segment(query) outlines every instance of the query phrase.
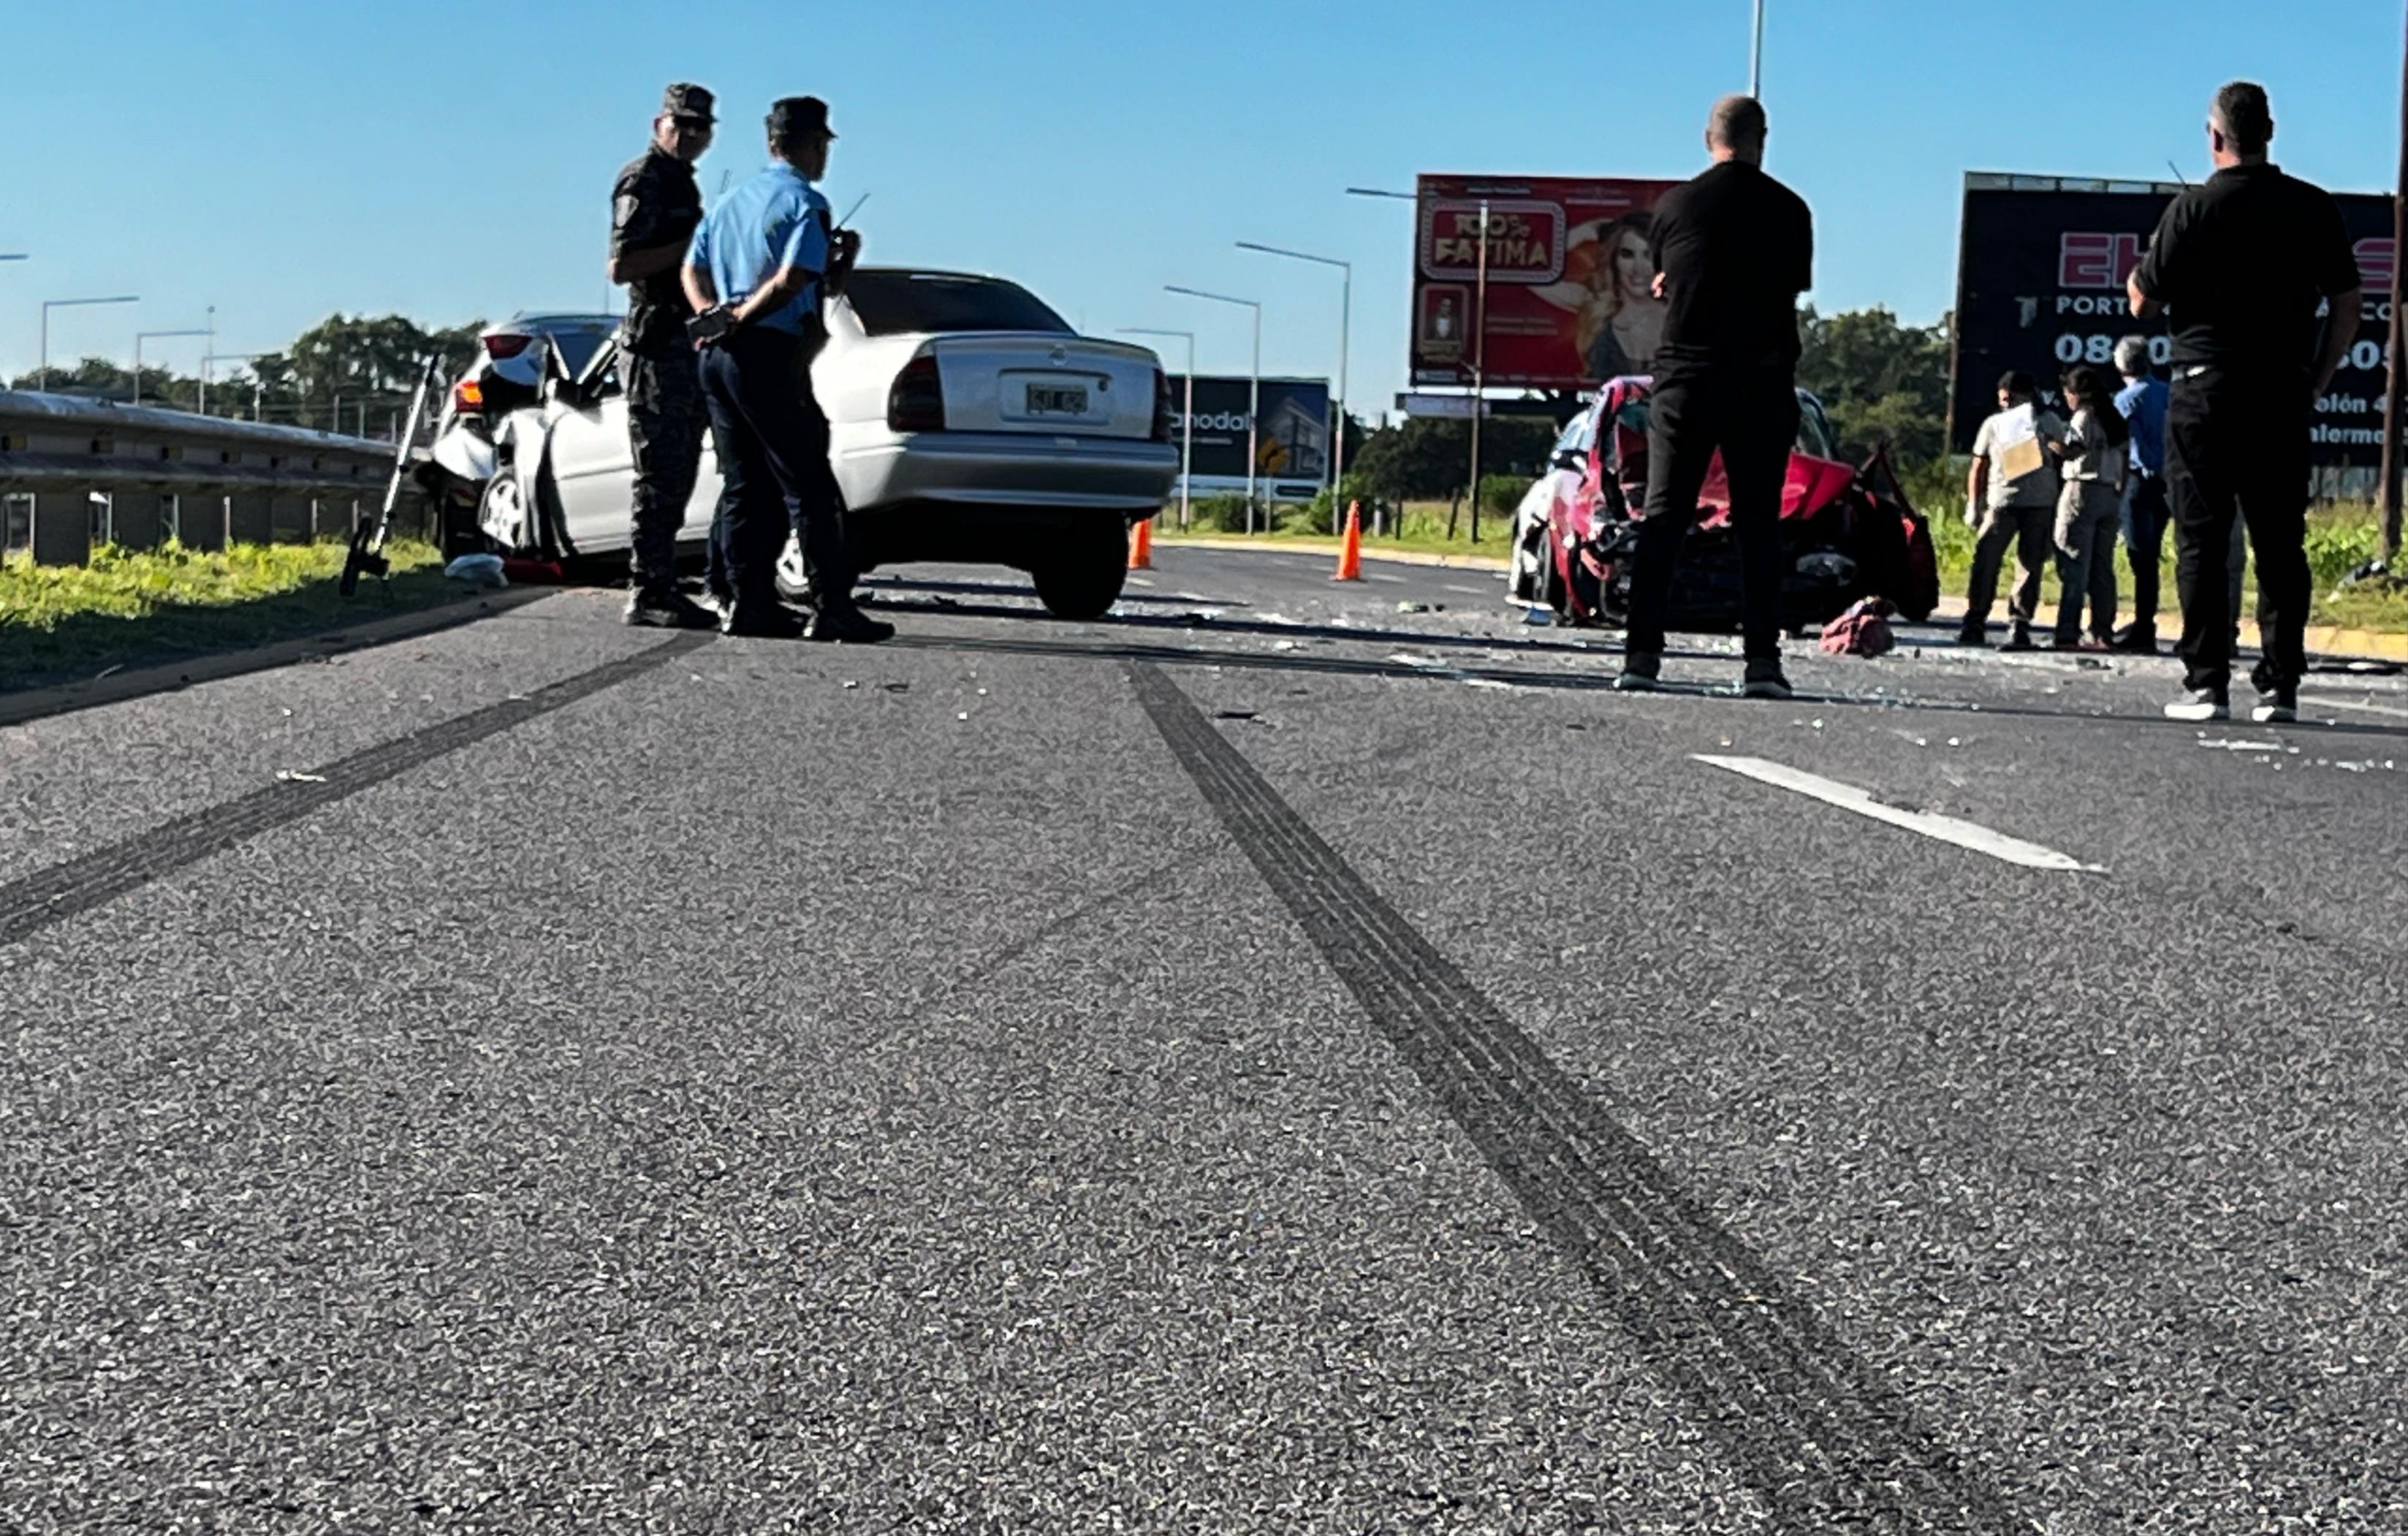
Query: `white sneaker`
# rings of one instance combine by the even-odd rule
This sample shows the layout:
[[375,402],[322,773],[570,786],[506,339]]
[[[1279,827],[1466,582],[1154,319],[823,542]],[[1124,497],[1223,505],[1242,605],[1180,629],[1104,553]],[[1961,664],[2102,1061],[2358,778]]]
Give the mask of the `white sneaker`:
[[2170,702],[2163,707],[2163,715],[2170,720],[2195,723],[2205,723],[2230,720],[2230,710],[2226,696],[2209,689],[2192,689],[2178,700]]

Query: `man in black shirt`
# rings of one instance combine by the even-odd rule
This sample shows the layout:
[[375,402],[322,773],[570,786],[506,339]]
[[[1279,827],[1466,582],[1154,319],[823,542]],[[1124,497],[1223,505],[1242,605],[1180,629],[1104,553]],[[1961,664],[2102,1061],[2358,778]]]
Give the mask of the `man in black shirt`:
[[1669,302],[1664,335],[1655,357],[1646,504],[1634,552],[1625,664],[1614,686],[1629,692],[1657,687],[1669,593],[1683,541],[1697,519],[1699,492],[1717,450],[1722,455],[1741,552],[1745,668],[1742,692],[1749,697],[1790,697],[1780,662],[1783,568],[1778,522],[1782,492],[1798,426],[1795,371],[1799,351],[1795,301],[1811,285],[1812,220],[1805,202],[1760,169],[1767,126],[1763,107],[1752,97],[1733,95],[1715,103],[1705,136],[1714,165],[1665,195],[1655,208],[1651,239],[1656,294]]
[[713,96],[700,86],[682,82],[667,86],[647,151],[621,170],[614,185],[609,271],[611,280],[628,285],[628,309],[622,330],[622,381],[625,391],[635,475],[631,536],[631,593],[624,618],[632,625],[715,629],[719,620],[676,588],[676,542],[695,487],[708,419],[695,353],[683,329],[693,313],[681,285],[681,267],[704,209],[691,165],[710,147],[713,129]]
[[2201,721],[2228,719],[2233,616],[2224,571],[2236,515],[2245,524],[2257,557],[2263,656],[2251,677],[2260,698],[2252,717],[2263,724],[2294,720],[2312,580],[2304,551],[2311,413],[2358,335],[2361,280],[2338,208],[2329,193],[2280,171],[2266,159],[2274,128],[2265,92],[2255,83],[2232,82],[2216,93],[2207,128],[2215,174],[2170,206],[2128,287],[2132,312],[2145,319],[2169,310],[2175,345],[2167,422],[2167,486],[2174,524],[2177,591],[2184,616],[2185,696],[2164,710],[2169,718]]

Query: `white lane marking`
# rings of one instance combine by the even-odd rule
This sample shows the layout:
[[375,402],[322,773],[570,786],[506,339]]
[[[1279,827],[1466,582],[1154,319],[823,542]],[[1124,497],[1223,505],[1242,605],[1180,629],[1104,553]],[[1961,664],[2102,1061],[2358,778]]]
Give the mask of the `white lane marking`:
[[1860,815],[2025,868],[2064,872],[2105,873],[2103,867],[2086,864],[2068,855],[1971,823],[1937,813],[1904,810],[1883,804],[1864,790],[1761,758],[1695,754],[1696,760],[1828,803]]
[[1487,596],[1490,593],[1485,589],[1452,583],[1443,583],[1442,589],[1452,593],[1478,596]]
[[2367,701],[2345,700],[2320,694],[2301,694],[2301,702],[2303,706],[2312,704],[2318,707],[2358,711],[2401,719],[2408,719],[2408,710]]

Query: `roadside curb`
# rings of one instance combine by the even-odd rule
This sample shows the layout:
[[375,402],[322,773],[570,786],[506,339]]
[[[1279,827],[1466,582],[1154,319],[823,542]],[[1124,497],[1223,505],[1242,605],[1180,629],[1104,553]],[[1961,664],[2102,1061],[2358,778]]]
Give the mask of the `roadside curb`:
[[[1235,551],[1295,554],[1326,554],[1334,560],[1341,547],[1340,539],[1318,538],[1282,539],[1246,538],[1197,538],[1171,533],[1156,533],[1154,547]],[[1360,550],[1363,560],[1432,567],[1479,570],[1504,573],[1510,562],[1500,557],[1472,554],[1454,555],[1417,551],[1384,551],[1367,541]]]
[[90,679],[0,696],[0,728],[125,700],[417,637],[520,607],[554,594],[558,588],[530,586],[480,592],[452,601],[366,622],[354,622],[242,650],[210,653],[135,671],[107,671]]
[[[2305,629],[2305,650],[2309,654],[2347,659],[2370,659],[2408,661],[2408,634],[2325,625],[2311,625]],[[1929,624],[1961,624],[1966,606],[1960,599],[1945,599],[1930,617]],[[2241,625],[2241,645],[2255,648],[2261,646],[2261,634],[2254,621],[2244,620]],[[2038,621],[2032,625],[2036,633],[2045,626]]]

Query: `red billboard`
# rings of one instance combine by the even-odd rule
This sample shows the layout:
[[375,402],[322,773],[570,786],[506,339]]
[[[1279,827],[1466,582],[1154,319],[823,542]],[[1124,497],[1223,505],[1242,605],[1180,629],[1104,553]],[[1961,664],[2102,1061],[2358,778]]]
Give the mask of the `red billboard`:
[[[1620,179],[1517,178],[1424,175],[1418,180],[1411,373],[1414,384],[1471,384],[1475,364],[1489,385],[1579,390],[1618,375],[1647,372],[1661,337],[1665,307],[1648,292],[1654,272],[1647,251],[1651,209],[1674,181]],[[1485,304],[1480,294],[1481,210],[1488,208]]]

